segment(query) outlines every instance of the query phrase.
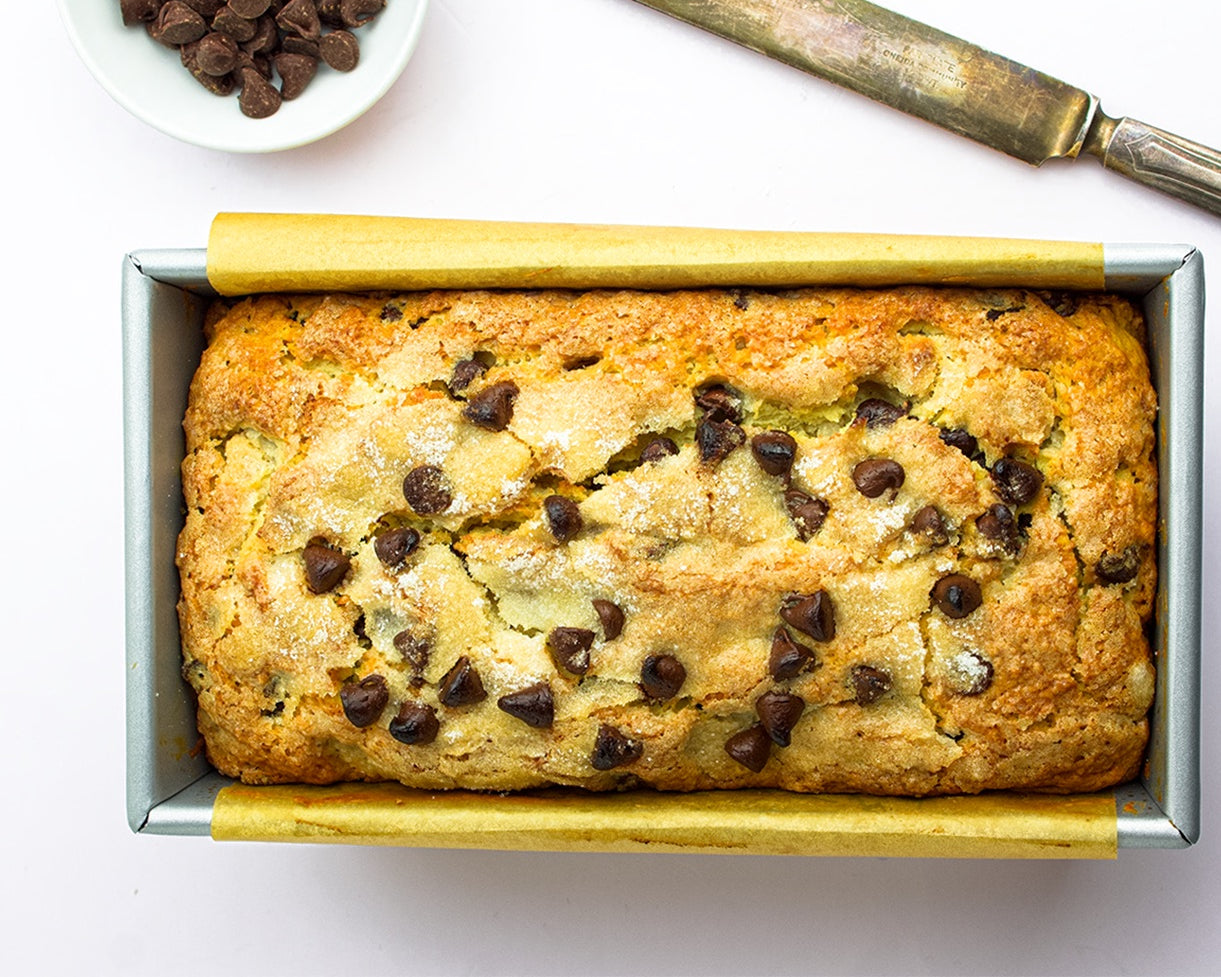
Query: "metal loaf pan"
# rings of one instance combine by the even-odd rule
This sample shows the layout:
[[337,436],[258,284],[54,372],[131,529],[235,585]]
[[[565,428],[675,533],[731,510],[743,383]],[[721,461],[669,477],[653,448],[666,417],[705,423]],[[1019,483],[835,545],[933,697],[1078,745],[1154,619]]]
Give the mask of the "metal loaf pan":
[[[189,384],[203,348],[202,318],[214,292],[207,275],[206,250],[139,250],[124,256],[122,291],[125,416],[127,759],[127,813],[132,831],[151,834],[210,835],[217,795],[230,784],[198,752],[193,698],[180,673],[175,544],[183,519],[179,467],[185,450],[181,425]],[[1158,675],[1150,742],[1143,778],[1114,791],[1118,848],[1184,848],[1196,842],[1199,829],[1199,748],[1203,338],[1204,277],[1202,256],[1189,246],[1114,244],[1102,248],[1106,288],[1141,296],[1149,333],[1149,351],[1161,408],[1157,433],[1161,481],[1158,591],[1153,635]],[[512,843],[497,845],[470,838],[470,847],[516,847]],[[946,854],[990,854],[986,845]],[[390,839],[379,843],[434,844],[438,841]],[[462,833],[441,843],[467,846]],[[891,853],[865,846],[854,853]]]

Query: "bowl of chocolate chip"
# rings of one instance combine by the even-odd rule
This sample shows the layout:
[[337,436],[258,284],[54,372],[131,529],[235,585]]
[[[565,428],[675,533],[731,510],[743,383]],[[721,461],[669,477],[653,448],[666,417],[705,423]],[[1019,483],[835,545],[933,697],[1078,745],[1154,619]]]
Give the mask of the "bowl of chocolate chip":
[[331,134],[359,117],[386,93],[403,72],[418,39],[428,0],[57,0],[72,43],[94,76],[120,105],[161,132],[194,145],[231,152],[270,152],[301,146]]

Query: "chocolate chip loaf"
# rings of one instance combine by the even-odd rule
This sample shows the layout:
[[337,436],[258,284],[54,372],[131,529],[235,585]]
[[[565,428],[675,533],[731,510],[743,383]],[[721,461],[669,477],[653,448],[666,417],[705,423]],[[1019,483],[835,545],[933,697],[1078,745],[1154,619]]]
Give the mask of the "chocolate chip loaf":
[[200,728],[214,766],[249,783],[397,780],[416,787],[508,790],[558,784],[602,790],[644,785],[673,790],[750,787],[917,796],[1005,788],[1089,792],[1134,777],[1141,762],[1154,680],[1146,632],[1155,586],[1154,405],[1138,312],[1122,297],[912,287],[892,290],[497,292],[255,297],[217,306],[186,418],[185,527],[179,542],[184,675],[198,694]]

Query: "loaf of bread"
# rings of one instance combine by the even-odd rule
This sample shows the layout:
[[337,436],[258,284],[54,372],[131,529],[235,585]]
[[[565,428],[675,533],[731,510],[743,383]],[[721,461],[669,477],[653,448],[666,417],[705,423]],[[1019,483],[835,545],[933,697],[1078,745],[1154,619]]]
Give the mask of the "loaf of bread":
[[1010,788],[1066,792],[1102,789],[1139,773],[1155,679],[1147,636],[1156,575],[1155,407],[1138,310],[1119,296],[911,287],[888,290],[492,291],[254,297],[217,304],[186,417],[185,522],[178,549],[185,676],[198,695],[199,724],[212,764],[249,784],[396,780],[413,787],[512,790],[552,785],[677,790],[754,787],[917,796]]

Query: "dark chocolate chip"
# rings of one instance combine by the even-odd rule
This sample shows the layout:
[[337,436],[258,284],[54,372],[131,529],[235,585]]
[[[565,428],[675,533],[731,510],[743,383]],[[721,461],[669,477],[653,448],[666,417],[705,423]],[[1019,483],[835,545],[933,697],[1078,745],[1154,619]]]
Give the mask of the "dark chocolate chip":
[[991,662],[975,651],[966,652],[974,662],[958,669],[960,682],[959,694],[970,696],[980,695],[991,687],[994,677],[994,668]]
[[602,358],[600,354],[590,354],[588,355],[578,356],[566,359],[563,364],[564,371],[576,371],[586,369],[599,363]]
[[404,630],[394,636],[393,643],[415,675],[420,675],[427,666],[431,650],[431,646],[428,641],[418,638],[408,631]]
[[1080,304],[1079,296],[1066,292],[1047,293],[1045,299],[1050,308],[1062,317],[1068,317],[1076,313]]
[[624,613],[618,605],[608,600],[602,599],[593,599],[592,603],[600,621],[603,631],[603,637],[605,641],[612,641],[620,635],[625,621]]
[[271,0],[228,0],[228,5],[238,16],[248,19],[255,19],[266,13],[271,4]]
[[514,402],[520,390],[513,381],[499,381],[479,391],[469,398],[463,412],[464,416],[472,423],[481,428],[496,432],[505,430],[511,421],[513,414]]
[[991,471],[991,476],[998,494],[1002,500],[1014,506],[1026,504],[1036,497],[1043,484],[1043,476],[1037,468],[1011,458],[1001,458],[994,465]]
[[340,583],[350,568],[350,559],[346,554],[322,542],[311,541],[303,550],[303,558],[307,587],[315,594],[321,594],[331,590]]
[[891,459],[871,458],[858,463],[853,469],[852,478],[859,492],[869,498],[876,498],[889,490],[896,490],[902,486],[905,480],[904,468],[897,462]]
[[129,27],[153,23],[156,19],[164,0],[120,0],[120,9],[124,25]]
[[786,510],[797,531],[799,540],[807,541],[820,530],[829,512],[829,504],[824,500],[812,497],[805,493],[795,489],[790,489],[785,492],[784,499]]
[[746,438],[744,430],[731,420],[716,420],[707,415],[697,423],[696,436],[702,462],[709,464],[717,464],[745,442]]
[[788,596],[782,604],[779,612],[782,619],[791,626],[819,642],[829,642],[835,637],[835,619],[833,602],[826,590],[821,589],[812,594],[797,594]]
[[340,0],[339,8],[342,21],[344,25],[350,28],[362,26],[372,20],[385,5],[385,0]]
[[761,772],[769,759],[772,743],[772,739],[762,724],[755,724],[734,734],[725,742],[725,750],[731,758],[754,773]]
[[463,391],[477,378],[485,373],[488,368],[488,364],[478,357],[473,356],[455,363],[449,384],[450,392],[457,393]]
[[239,72],[241,91],[239,95],[239,106],[243,114],[251,118],[259,119],[268,117],[278,111],[281,104],[281,95],[262,73],[254,68],[244,67]]
[[359,62],[360,53],[357,38],[347,30],[333,30],[320,37],[319,48],[322,60],[335,71],[346,72],[353,70]]
[[1128,546],[1120,553],[1116,554],[1104,551],[1096,565],[1096,573],[1099,579],[1107,584],[1120,584],[1129,582],[1137,576],[1141,563],[1139,548],[1134,544]]
[[399,322],[403,317],[403,310],[397,305],[393,303],[386,303],[379,312],[379,319],[384,322]]
[[200,40],[208,31],[208,24],[201,15],[180,0],[170,0],[160,8],[156,19],[151,26],[150,32],[157,41],[167,46],[178,46]]
[[213,19],[211,24],[212,30],[228,35],[236,42],[241,43],[247,42],[254,38],[258,30],[257,22],[240,16],[227,6],[220,9]]
[[547,527],[554,538],[560,542],[569,542],[579,534],[584,525],[578,504],[572,499],[559,495],[550,495],[543,500],[543,510]]
[[438,692],[439,702],[450,707],[459,707],[478,703],[487,697],[480,676],[467,655],[460,657],[440,681]]
[[380,533],[374,537],[374,549],[379,561],[389,568],[398,567],[416,550],[420,541],[420,534],[414,529],[407,527],[401,527]]
[[591,764],[596,770],[605,771],[629,764],[639,759],[643,754],[643,744],[629,737],[616,728],[607,724],[601,724],[597,732],[591,758]]
[[281,48],[285,53],[302,54],[317,60],[321,59],[318,41],[301,37],[293,34],[286,34],[281,39]]
[[316,6],[313,0],[289,0],[276,15],[276,23],[287,32],[296,34],[307,39],[317,40],[321,33],[321,24]]
[[200,69],[196,55],[200,41],[192,44],[183,45],[180,49],[180,59],[182,64],[195,79],[206,89],[213,94],[219,96],[230,96],[236,86],[232,74],[226,74],[217,76],[211,75]]
[[407,502],[416,513],[423,515],[438,514],[448,509],[452,503],[452,492],[447,478],[442,470],[436,466],[424,465],[414,469],[404,478],[403,493]]
[[307,55],[282,52],[275,55],[272,60],[276,71],[281,79],[281,95],[284,100],[291,100],[300,96],[316,74],[317,61]]
[[969,458],[973,458],[978,453],[978,440],[964,429],[940,429],[940,440],[949,446],[956,448]]
[[939,510],[933,505],[927,505],[916,511],[909,526],[912,532],[925,538],[934,545],[942,545],[949,541],[948,530],[943,517]]
[[723,384],[717,384],[695,391],[695,405],[703,411],[705,419],[715,421],[730,421],[736,424],[741,422],[740,394]]
[[669,654],[647,656],[642,665],[640,687],[648,698],[659,701],[669,700],[678,693],[686,679],[686,669],[677,658]]
[[747,310],[750,304],[750,298],[748,294],[742,291],[737,291],[733,293],[733,305],[741,311]]
[[856,418],[863,421],[868,428],[878,428],[890,426],[907,416],[907,406],[897,405],[879,398],[870,398],[861,402],[856,411]]
[[557,665],[572,674],[584,675],[590,667],[590,650],[595,636],[592,630],[573,627],[555,627],[547,636],[546,645]]
[[406,745],[424,745],[434,742],[439,731],[439,723],[433,706],[409,701],[404,701],[397,715],[389,722],[389,733],[395,740]]
[[1019,547],[1019,527],[1012,511],[1002,503],[995,503],[976,519],[976,526],[980,534],[986,538],[999,542],[1007,552],[1015,553]]
[[554,721],[554,698],[549,683],[540,682],[500,697],[496,703],[501,710],[535,728],[550,728]]
[[351,724],[359,728],[368,727],[378,720],[389,700],[389,688],[386,680],[381,674],[372,674],[359,681],[348,682],[340,689],[340,698],[344,713]]
[[264,54],[270,57],[277,53],[280,40],[280,33],[273,16],[268,13],[258,18],[254,35],[240,46],[249,54]]
[[201,38],[195,50],[195,59],[201,71],[213,76],[222,76],[232,71],[237,64],[239,51],[237,43],[227,35],[214,31]]
[[755,703],[756,712],[764,729],[773,743],[781,747],[790,746],[792,730],[805,709],[805,701],[800,696],[775,690],[771,690],[760,696]]
[[[183,0],[187,5],[206,18],[213,17],[221,8],[225,6],[225,0]],[[165,1],[163,0],[158,0],[158,6]]]
[[667,437],[655,437],[643,449],[640,455],[641,462],[657,462],[668,456],[679,454],[679,448],[674,441]]
[[892,680],[888,672],[870,665],[861,664],[853,667],[851,674],[851,681],[856,703],[862,706],[872,704],[892,688]]
[[752,453],[760,467],[769,475],[787,477],[791,472],[797,449],[797,443],[793,437],[783,431],[768,431],[753,436],[751,440]]
[[975,580],[962,574],[951,574],[939,579],[930,592],[932,599],[946,616],[955,619],[960,619],[969,615],[981,606],[982,602],[981,588]]
[[777,679],[790,679],[812,666],[815,661],[815,654],[812,649],[795,641],[785,628],[779,626],[773,634],[768,666],[770,674]]

